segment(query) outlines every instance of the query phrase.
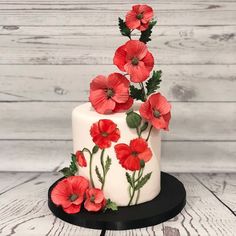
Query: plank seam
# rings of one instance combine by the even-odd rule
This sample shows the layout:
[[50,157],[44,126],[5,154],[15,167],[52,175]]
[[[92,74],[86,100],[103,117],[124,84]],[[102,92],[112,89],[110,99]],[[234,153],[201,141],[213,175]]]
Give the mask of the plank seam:
[[[18,187],[33,180],[34,180],[40,176],[40,174],[38,174],[33,177],[27,180],[12,187],[0,193],[0,195],[2,195],[12,190],[13,189]],[[31,172],[27,172],[25,173],[29,173]]]
[[236,216],[236,213],[226,204],[213,192],[215,191],[213,191],[203,183],[200,179],[195,176],[195,174],[191,173],[192,176],[204,187],[216,198],[219,202],[223,205],[235,216]]

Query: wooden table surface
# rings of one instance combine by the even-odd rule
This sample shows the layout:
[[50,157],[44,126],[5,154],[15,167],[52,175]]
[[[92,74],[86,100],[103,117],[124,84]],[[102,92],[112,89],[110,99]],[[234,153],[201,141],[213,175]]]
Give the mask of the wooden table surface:
[[[135,230],[115,231],[106,231],[104,235],[115,236],[132,236],[136,235],[145,236],[193,236],[198,235],[203,236],[208,235],[213,236],[217,235],[222,236],[235,236],[236,230],[236,174],[183,174],[173,174],[184,183],[187,193],[187,202],[185,207],[179,215],[172,219],[161,224],[150,227]],[[92,236],[101,235],[101,231],[83,228],[69,224],[53,216],[47,205],[47,191],[50,185],[62,175],[55,172],[0,172],[0,235],[4,235],[29,236],[33,235],[52,236],[67,235]]]

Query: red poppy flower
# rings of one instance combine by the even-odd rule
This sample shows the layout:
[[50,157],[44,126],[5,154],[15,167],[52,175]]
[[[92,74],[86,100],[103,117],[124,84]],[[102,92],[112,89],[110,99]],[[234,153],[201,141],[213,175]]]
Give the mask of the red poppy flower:
[[170,109],[171,111],[171,106],[166,99],[166,98],[159,93],[158,93],[151,95],[148,100],[141,105],[139,110],[142,117],[148,121],[157,129],[161,129],[168,130],[169,123],[171,116]]
[[90,85],[90,94],[89,99],[92,105],[97,112],[102,114],[106,114],[114,112],[122,111],[127,110],[131,107],[133,103],[133,99],[129,97],[129,89],[130,83],[128,79],[126,77],[119,73],[111,73],[107,78],[104,76],[100,75],[93,79]]
[[113,121],[106,119],[102,119],[95,123],[93,124],[90,130],[90,133],[93,139],[93,142],[102,149],[108,148],[110,147],[112,142],[116,142],[119,140],[120,136],[120,132],[116,125]]
[[146,44],[138,40],[129,40],[128,42],[117,49],[114,56],[113,61],[116,66],[122,71],[123,71],[127,72],[130,76],[130,80],[137,83],[145,81],[148,77],[154,65],[154,59],[152,55],[148,50]]
[[85,210],[92,211],[96,212],[104,208],[106,204],[106,200],[105,198],[102,190],[95,188],[90,188],[92,189],[87,189],[86,194],[86,199],[84,203]]
[[142,160],[146,162],[150,160],[152,156],[152,152],[147,143],[143,138],[138,138],[130,141],[130,145],[124,144],[119,144],[115,145],[115,149],[116,155],[119,160],[119,162],[125,169],[133,171],[138,170],[140,170],[141,166],[140,165],[140,160]]
[[81,176],[71,176],[67,178],[66,178],[59,182],[57,184],[54,188],[51,193],[51,198],[55,205],[61,205],[64,211],[69,214],[73,214],[79,212],[81,208],[81,205],[84,199],[85,191],[89,188],[89,184],[88,180]]
[[84,167],[88,166],[87,165],[87,163],[84,155],[82,151],[77,151],[76,154],[76,159],[79,165],[79,166]]
[[126,16],[126,24],[128,28],[133,29],[137,29],[141,31],[143,31],[147,29],[149,25],[149,22],[152,20],[153,16],[153,9],[150,7],[151,6],[138,4],[133,6],[131,11],[128,12]]

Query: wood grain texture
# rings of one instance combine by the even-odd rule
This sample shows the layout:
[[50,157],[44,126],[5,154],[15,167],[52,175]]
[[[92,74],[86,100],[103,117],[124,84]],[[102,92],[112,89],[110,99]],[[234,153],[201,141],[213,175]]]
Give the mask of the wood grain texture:
[[[127,231],[107,231],[108,236],[146,235],[150,236],[151,235],[177,236],[200,235],[223,235],[227,236],[230,235],[234,235],[236,228],[235,221],[235,217],[226,207],[222,209],[222,203],[216,200],[209,190],[202,185],[190,174],[178,174],[177,177],[179,179],[184,183],[187,193],[187,202],[186,206],[182,212],[176,217],[162,224],[153,227],[149,227],[140,231],[131,230]],[[210,181],[206,182],[207,187],[213,183]],[[222,183],[225,179],[221,177]],[[202,174],[197,175],[202,177]],[[236,180],[234,175],[234,181]]]
[[194,174],[194,175],[202,184],[206,185],[209,189],[214,194],[228,206],[232,211],[236,213],[236,173],[226,173],[228,174],[222,173],[218,173],[220,174],[208,174],[210,175],[204,174]]
[[[71,113],[73,108],[80,104],[79,102],[20,102],[16,103],[2,102],[0,108],[0,127],[1,131],[0,135],[0,139],[71,139]],[[171,132],[163,132],[163,139],[166,140],[217,140],[221,140],[236,141],[236,108],[235,103],[211,103],[185,102],[177,103],[172,103],[172,118],[170,126]]]
[[[8,181],[8,191],[0,193],[0,200],[1,204],[0,209],[0,234],[5,236],[10,235],[22,236],[23,235],[29,236],[36,235],[48,236],[55,235],[78,235],[99,236],[101,231],[87,229],[72,225],[62,221],[52,215],[47,206],[47,190],[52,183],[60,177],[58,174],[52,173],[48,174],[30,173],[0,173],[0,187]],[[19,182],[17,185],[15,181]]]
[[[118,69],[112,65],[13,65],[0,65],[0,101],[84,101],[88,100],[89,86],[91,79],[100,74],[107,75]],[[163,71],[161,87],[161,92],[167,96],[169,101],[215,101],[236,102],[236,66],[232,65],[163,65],[155,67]]]
[[[205,173],[214,172],[235,172],[236,167],[236,163],[234,160],[236,153],[236,146],[234,142],[195,142],[177,141],[179,142],[171,141],[162,141],[162,148],[161,160],[162,170],[168,172],[207,172]],[[72,151],[72,141],[36,140],[0,140],[0,151],[1,149],[0,158],[1,160],[0,171],[55,171],[69,165],[70,158],[70,154]]]
[[[128,40],[120,35],[118,27],[107,27],[103,26],[97,27],[87,27],[81,26],[79,27],[20,27],[14,28],[2,27],[0,31],[0,53],[5,56],[0,58],[0,64],[107,64],[112,65],[114,53],[118,47]],[[236,26],[212,26],[204,27],[174,26],[164,27],[158,26],[153,31],[152,41],[149,44],[150,51],[154,54],[155,61],[158,65],[167,64],[223,64],[236,64],[236,58],[235,54],[236,46],[236,39],[235,34],[236,30]]]
[[[9,187],[8,191],[3,192],[0,196],[1,205],[0,210],[0,229],[1,235],[14,235],[18,236],[27,235],[58,235],[81,235],[85,236],[100,235],[100,230],[93,230],[77,227],[62,221],[52,216],[47,206],[47,191],[49,187],[60,175],[53,173],[6,173],[0,173],[0,187],[8,182]],[[106,236],[119,236],[138,235],[142,236],[161,235],[166,236],[191,235],[218,235],[233,236],[236,229],[235,222],[235,216],[205,187],[191,174],[179,174],[175,176],[180,179],[184,184],[187,192],[187,204],[181,214],[170,220],[162,224],[151,227],[136,230],[120,231],[107,231]],[[220,183],[227,181],[223,175],[219,175]],[[213,179],[210,178],[205,184],[208,186],[212,186]],[[14,183],[17,178],[18,184]],[[202,174],[197,175],[202,177]],[[224,190],[229,192],[229,189]],[[233,178],[235,181],[235,174]]]
[[[86,25],[116,25],[118,16],[125,16],[125,13],[131,8],[132,4],[122,0],[113,2],[107,0],[105,1],[79,1],[81,2],[73,1],[23,1],[17,0],[19,1],[11,1],[6,4],[6,1],[1,1],[0,8],[0,22],[4,22],[5,25]],[[234,1],[182,1],[153,1],[152,5],[157,14],[160,25],[235,25],[236,15],[236,5]]]

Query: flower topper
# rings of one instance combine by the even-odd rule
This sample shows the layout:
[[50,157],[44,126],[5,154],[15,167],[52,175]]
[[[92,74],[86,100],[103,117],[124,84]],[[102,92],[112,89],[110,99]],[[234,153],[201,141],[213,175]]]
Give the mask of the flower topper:
[[[91,139],[94,144],[93,148],[89,149],[85,147],[81,150],[77,150],[75,154],[71,153],[71,161],[69,166],[60,170],[65,177],[63,180],[59,181],[52,191],[51,196],[53,202],[57,205],[62,207],[64,211],[70,214],[78,213],[82,207],[86,210],[95,212],[108,209],[117,210],[117,204],[106,198],[103,191],[105,185],[105,181],[111,166],[113,157],[106,155],[106,149],[110,148],[114,148],[114,152],[122,168],[126,169],[126,177],[128,184],[129,201],[127,205],[137,204],[139,199],[141,189],[148,182],[153,172],[145,173],[145,167],[154,155],[148,143],[153,128],[158,129],[168,130],[171,113],[171,105],[163,95],[157,91],[160,87],[162,71],[158,70],[153,70],[154,64],[154,58],[147,45],[151,38],[152,31],[157,22],[153,18],[153,9],[149,6],[145,4],[138,4],[133,6],[131,10],[126,13],[125,21],[119,17],[119,27],[121,34],[129,39],[127,42],[117,48],[114,55],[113,62],[122,73],[114,72],[107,76],[101,75],[96,76],[90,83],[90,89],[89,100],[95,111],[101,114],[108,114],[126,111],[126,121],[128,128],[136,130],[137,138],[130,140],[129,144],[123,143],[119,143],[112,147],[112,144],[118,142],[120,138],[120,131],[116,124],[110,119],[101,119],[91,125],[90,133]],[[77,176],[80,168],[88,168],[89,174],[89,180],[81,176]],[[141,101],[138,111],[133,111],[132,106],[135,99]],[[93,157],[100,153],[100,164],[93,167]],[[100,186],[95,186],[93,177],[94,169]],[[132,39],[134,30],[138,31],[139,38]],[[143,136],[146,130],[148,129],[146,137]]]

